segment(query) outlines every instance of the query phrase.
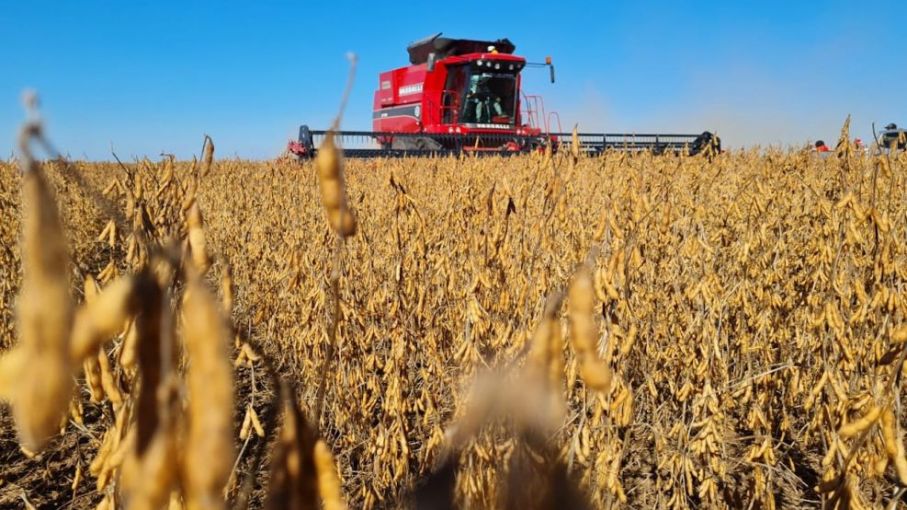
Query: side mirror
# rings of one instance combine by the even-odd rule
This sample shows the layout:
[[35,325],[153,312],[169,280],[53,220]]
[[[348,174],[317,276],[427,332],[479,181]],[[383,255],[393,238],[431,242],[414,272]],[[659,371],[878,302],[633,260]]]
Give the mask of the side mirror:
[[436,53],[432,52],[428,54],[427,63],[427,71],[431,73],[434,69],[436,61]]

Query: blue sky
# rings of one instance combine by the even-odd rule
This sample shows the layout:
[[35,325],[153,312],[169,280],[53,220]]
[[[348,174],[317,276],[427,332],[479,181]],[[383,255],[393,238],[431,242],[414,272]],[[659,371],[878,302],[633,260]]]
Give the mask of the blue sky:
[[336,109],[347,74],[346,51],[359,55],[358,76],[343,124],[346,129],[368,129],[378,72],[406,64],[406,43],[436,32],[467,38],[511,38],[519,54],[537,62],[551,54],[557,69],[557,84],[551,85],[544,70],[525,70],[524,89],[544,95],[547,107],[558,111],[566,130],[578,121],[581,130],[689,132],[716,130],[729,145],[798,144],[817,138],[834,140],[847,113],[853,114],[854,135],[871,137],[871,123],[907,122],[907,28],[907,3],[741,1],[657,2],[362,2],[221,2],[0,0],[0,158],[11,154],[15,132],[23,116],[19,98],[23,88],[38,89],[50,135],[60,149],[75,158],[108,159],[111,143],[121,158],[173,152],[184,158],[199,150],[204,132],[214,137],[220,155],[259,158],[276,156],[301,123],[327,128]]

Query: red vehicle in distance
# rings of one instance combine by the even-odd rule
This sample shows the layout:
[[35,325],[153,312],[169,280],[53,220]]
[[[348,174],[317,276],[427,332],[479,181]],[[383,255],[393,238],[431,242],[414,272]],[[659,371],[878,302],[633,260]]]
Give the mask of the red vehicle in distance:
[[[550,56],[542,63],[532,63],[514,53],[515,45],[506,38],[490,41],[444,38],[440,33],[408,45],[409,65],[380,73],[373,105],[372,131],[339,131],[335,134],[346,156],[351,157],[458,154],[463,152],[506,155],[544,149],[549,144],[556,148],[572,144],[572,136],[562,132],[557,112],[547,112],[541,96],[525,94],[521,86],[521,72],[528,67],[548,67],[551,82],[555,82],[555,73]],[[668,134],[627,134],[581,133],[578,137],[582,151],[597,154],[607,149],[668,151],[677,152],[686,149],[697,153],[696,144],[717,143],[717,139],[707,132],[700,135]],[[298,140],[289,142],[288,151],[300,158],[313,157],[319,141],[328,131],[313,131],[303,124],[300,128]]]

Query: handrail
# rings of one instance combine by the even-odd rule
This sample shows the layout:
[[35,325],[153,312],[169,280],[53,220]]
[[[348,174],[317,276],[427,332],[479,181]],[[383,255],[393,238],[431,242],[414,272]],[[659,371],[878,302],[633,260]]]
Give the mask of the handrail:
[[559,113],[555,111],[553,111],[549,113],[549,117],[548,124],[550,127],[551,123],[551,118],[555,118],[557,122],[558,131],[563,131],[561,124],[561,119],[560,121]]
[[[441,119],[442,123],[455,125],[459,124],[459,115],[461,106],[459,95],[457,90],[445,89],[441,91],[441,107],[440,105]],[[452,115],[451,116],[452,122],[446,123],[444,121],[444,114],[445,110],[450,110]],[[445,95],[453,98],[453,99],[450,105],[446,106],[444,104]]]
[[521,94],[523,98],[523,102],[525,105],[525,110],[527,119],[524,121],[532,128],[538,128],[539,124],[538,116],[538,111],[533,108],[533,102],[530,98],[525,92],[521,91]]

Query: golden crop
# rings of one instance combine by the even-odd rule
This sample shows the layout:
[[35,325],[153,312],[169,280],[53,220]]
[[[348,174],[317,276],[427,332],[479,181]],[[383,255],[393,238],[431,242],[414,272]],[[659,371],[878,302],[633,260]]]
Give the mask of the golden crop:
[[0,163],[0,393],[0,506],[73,506],[77,508],[374,508],[455,503],[464,508],[598,507],[603,508],[881,507],[894,503],[907,492],[901,396],[907,368],[907,249],[907,156],[902,153],[862,156],[845,143],[828,159],[800,151],[738,151],[700,158],[614,153],[592,158],[571,151],[514,157],[342,161],[334,152],[312,162],[216,160],[209,140],[200,163],[141,160],[129,163],[36,162]]

